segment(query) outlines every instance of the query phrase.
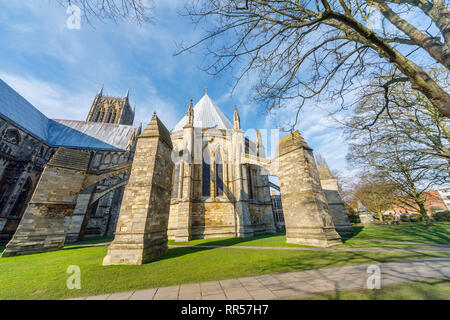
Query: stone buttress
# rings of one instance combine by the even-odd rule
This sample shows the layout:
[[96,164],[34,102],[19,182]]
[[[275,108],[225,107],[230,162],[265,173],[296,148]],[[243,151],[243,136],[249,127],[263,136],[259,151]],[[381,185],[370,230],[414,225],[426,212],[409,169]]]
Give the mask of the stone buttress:
[[137,140],[136,150],[129,181],[125,189],[114,240],[109,247],[107,255],[103,261],[103,265],[113,265],[120,264],[135,265],[145,263],[166,253],[168,247],[167,236],[172,180],[173,162],[171,158],[172,144],[169,132],[155,114],[149,124]]
[[280,185],[286,229],[287,243],[293,243],[311,245],[326,247],[341,244],[341,239],[339,235],[336,231],[331,217],[328,213],[328,209],[326,197],[321,188],[319,176],[312,151],[306,143],[298,131],[297,131],[279,140],[277,148],[278,160],[278,174]]
[[66,234],[64,226],[65,226],[66,217],[72,215],[74,211],[77,196],[82,189],[89,161],[89,153],[77,150],[64,148],[59,148],[51,160],[46,165],[36,188],[15,234],[7,246],[2,255],[4,257],[51,251],[61,249],[64,245]]
[[339,187],[336,179],[332,174],[326,164],[318,165],[318,170],[322,189],[326,197],[329,210],[329,214],[331,215],[336,231],[340,234],[353,234],[354,231],[349,220],[347,212],[343,201],[340,195],[339,191]]

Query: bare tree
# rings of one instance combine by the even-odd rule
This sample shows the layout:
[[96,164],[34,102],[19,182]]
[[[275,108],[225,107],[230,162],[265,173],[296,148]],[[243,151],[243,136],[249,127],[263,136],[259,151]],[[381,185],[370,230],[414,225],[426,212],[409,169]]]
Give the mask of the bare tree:
[[[396,76],[385,84],[408,81],[413,89],[419,90],[443,115],[450,118],[450,94],[434,81],[426,71],[430,66],[438,64],[450,69],[450,13],[443,0],[275,0],[250,0],[246,1],[224,0],[192,0],[185,13],[193,22],[205,26],[206,33],[202,39],[190,46],[181,46],[180,53],[204,43],[209,57],[205,70],[215,75],[234,67],[239,68],[236,84],[247,74],[256,72],[258,80],[256,87],[258,100],[265,103],[267,109],[283,107],[287,100],[301,108],[307,98],[341,98],[341,106],[346,107],[346,95],[359,87],[364,87],[371,78],[378,73],[379,68],[395,67]],[[375,13],[380,13],[381,25],[379,30],[374,30],[372,20]],[[298,113],[291,126],[297,123]],[[413,18],[413,14],[419,15],[419,19]]]
[[366,172],[360,176],[348,191],[349,194],[348,201],[354,205],[351,206],[356,207],[356,203],[359,201],[371,212],[378,214],[380,221],[383,221],[383,213],[392,208],[398,196],[398,190],[396,185],[387,180],[385,180],[379,176]]
[[[370,153],[375,145],[396,141],[397,150],[404,158],[416,156],[422,160],[410,169],[419,169],[424,165],[431,170],[438,170],[450,176],[450,141],[449,120],[445,117],[419,92],[412,89],[409,83],[398,82],[388,87],[384,86],[386,79],[392,78],[392,74],[379,77],[372,82],[361,97],[358,106],[354,111],[354,116],[347,123],[346,133],[354,141],[358,140],[357,148],[364,163],[366,159],[363,149]],[[433,78],[443,78],[448,79],[449,72],[445,69],[431,71]],[[450,89],[449,81],[441,81],[446,89]]]
[[148,22],[151,18],[149,15],[151,0],[57,0],[60,4],[65,6],[74,5],[78,6],[81,10],[86,20],[90,22],[91,17],[102,21],[107,20],[112,20],[116,22],[122,19],[128,20],[134,23],[140,24]]
[[[399,192],[397,200],[403,206],[416,210],[417,208],[425,221],[429,222],[425,203],[426,199],[425,194],[432,187],[446,183],[449,179],[448,145],[448,136],[445,132],[448,121],[431,105],[418,107],[417,103],[421,102],[420,97],[409,96],[409,89],[401,85],[396,87],[395,92],[392,97],[378,97],[368,91],[366,99],[362,100],[362,104],[355,111],[355,115],[350,122],[350,129],[346,131],[350,146],[347,158],[350,163],[365,168],[384,180],[395,186]],[[373,110],[379,105],[380,100],[389,102],[389,106],[381,113]],[[408,103],[406,109],[404,103]]]

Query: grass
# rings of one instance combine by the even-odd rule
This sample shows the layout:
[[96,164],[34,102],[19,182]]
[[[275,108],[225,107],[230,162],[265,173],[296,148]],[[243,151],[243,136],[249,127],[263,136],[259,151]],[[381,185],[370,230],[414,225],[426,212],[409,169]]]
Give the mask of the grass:
[[415,223],[405,223],[397,225],[364,226],[353,227],[355,231],[353,238],[382,239],[396,241],[405,241],[420,242],[440,244],[450,244],[450,222],[437,222],[432,226],[428,227],[422,222]]
[[[381,252],[354,252],[271,250],[258,249],[200,248],[195,245],[208,244],[223,246],[243,246],[300,247],[294,244],[285,244],[285,234],[268,234],[244,239],[237,238],[194,240],[184,244],[194,245],[193,247],[170,248],[167,254],[148,264],[137,266],[101,266],[107,247],[96,245],[113,239],[95,238],[67,245],[64,249],[59,251],[0,259],[0,299],[58,299],[141,289],[240,277],[348,265],[428,258],[448,255],[447,253]],[[449,243],[450,223],[439,223],[429,229],[420,223],[403,225],[355,227],[355,238],[366,238],[405,241],[441,243]],[[383,243],[364,241],[356,241],[349,239],[340,247],[412,248],[418,245]],[[81,290],[67,290],[66,281],[69,276],[66,272],[68,265],[78,265],[81,269]],[[377,294],[377,292],[367,292],[367,296]]]
[[450,300],[450,280],[447,278],[441,278],[439,279],[435,279],[423,281],[411,282],[387,286],[383,287],[378,290],[362,290],[324,294],[306,297],[304,300]]
[[[188,245],[192,246],[201,245],[228,246],[245,246],[268,247],[314,247],[312,246],[302,245],[286,243],[286,235],[283,233],[274,233],[270,234],[259,235],[251,238],[230,238],[208,239],[203,239],[193,240],[186,242],[176,242],[172,240],[169,241],[169,245]],[[403,249],[422,248],[435,248],[435,247],[423,245],[386,243],[358,240],[347,239],[343,239],[343,244],[336,247],[340,248],[399,248]]]
[[[101,264],[107,250],[107,246],[78,247],[72,246],[59,251],[0,259],[0,299],[56,299],[141,289],[231,278],[338,266],[415,259],[443,256],[446,254],[430,253],[424,254],[408,252],[335,252],[313,251],[259,250],[217,248],[213,249],[199,248],[171,248],[166,255],[153,262],[138,266],[102,266]],[[78,265],[81,270],[81,290],[67,290],[66,281],[69,276],[66,272],[68,265]]]

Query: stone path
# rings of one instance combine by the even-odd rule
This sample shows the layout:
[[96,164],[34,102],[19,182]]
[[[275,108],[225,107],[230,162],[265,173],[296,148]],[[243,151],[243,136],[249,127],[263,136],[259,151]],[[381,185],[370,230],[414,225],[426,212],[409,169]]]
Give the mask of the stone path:
[[181,248],[216,248],[239,249],[246,249],[269,250],[288,250],[311,251],[345,251],[356,252],[360,251],[385,252],[412,252],[416,253],[439,252],[445,252],[450,253],[450,248],[445,247],[439,248],[337,248],[307,247],[285,247],[253,246],[231,246],[209,245],[169,245],[169,247],[174,248],[180,247]]
[[[363,289],[367,289],[367,279],[371,274],[367,273],[367,268],[370,264],[337,267],[249,277],[197,283],[150,289],[116,293],[78,298],[78,300],[261,300],[284,299],[297,299],[311,295]],[[381,287],[409,281],[417,281],[445,277],[450,278],[450,257],[382,263],[377,264],[381,271]]]

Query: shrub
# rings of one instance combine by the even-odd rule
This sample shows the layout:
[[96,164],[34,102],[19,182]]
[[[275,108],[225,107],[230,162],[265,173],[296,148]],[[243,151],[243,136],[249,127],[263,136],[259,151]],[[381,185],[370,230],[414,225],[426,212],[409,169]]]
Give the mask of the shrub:
[[443,212],[438,212],[434,213],[433,218],[437,221],[441,221],[439,222],[446,221],[450,221],[450,211],[441,211]]
[[410,222],[418,222],[418,220],[416,216],[411,216],[410,218]]
[[410,222],[410,220],[409,216],[405,215],[400,215],[400,220],[403,222]]

